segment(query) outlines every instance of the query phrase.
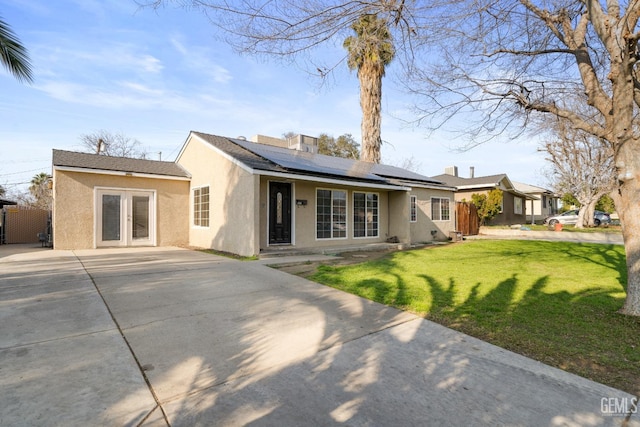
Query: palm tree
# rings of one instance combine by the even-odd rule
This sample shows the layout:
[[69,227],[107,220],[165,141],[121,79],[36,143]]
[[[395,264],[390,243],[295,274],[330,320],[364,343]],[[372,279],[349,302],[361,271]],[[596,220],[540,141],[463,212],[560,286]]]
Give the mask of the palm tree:
[[381,118],[382,78],[385,73],[385,68],[393,59],[395,51],[386,21],[378,18],[376,14],[365,14],[352,24],[351,28],[355,31],[356,35],[347,37],[343,45],[348,52],[347,63],[350,69],[357,69],[360,86],[360,103],[363,115],[361,124],[362,140],[361,160],[376,163],[380,163],[381,133]]
[[35,206],[39,208],[48,210],[51,209],[52,199],[51,191],[49,188],[49,183],[52,177],[48,173],[42,172],[33,177],[30,183],[29,191],[35,199]]
[[26,48],[21,43],[16,35],[5,21],[0,18],[0,61],[15,78],[20,82],[33,83],[32,66]]

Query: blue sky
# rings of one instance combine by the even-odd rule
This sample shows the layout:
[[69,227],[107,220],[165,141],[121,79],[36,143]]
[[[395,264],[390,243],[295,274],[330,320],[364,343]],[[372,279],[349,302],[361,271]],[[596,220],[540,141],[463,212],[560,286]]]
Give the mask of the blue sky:
[[[164,160],[173,160],[191,130],[232,137],[262,134],[277,137],[288,131],[314,136],[324,132],[334,136],[350,133],[360,141],[360,113],[357,74],[349,72],[344,64],[334,76],[324,84],[295,64],[284,64],[257,58],[240,56],[214,37],[214,29],[201,13],[169,7],[160,10],[142,9],[132,0],[0,0],[0,15],[13,29],[29,51],[34,68],[35,83],[31,86],[21,84],[4,70],[0,70],[0,110],[2,117],[0,124],[0,184],[9,190],[24,188],[33,175],[43,171],[51,172],[51,149],[80,150],[80,136],[102,129],[140,140],[156,160],[160,151]],[[392,67],[383,83],[383,163],[398,164],[411,156],[419,166],[419,172],[429,176],[441,174],[446,166],[457,165],[461,176],[468,176],[469,167],[474,165],[476,176],[506,173],[513,180],[544,186],[546,182],[540,171],[546,166],[536,142],[524,137],[517,141],[493,141],[463,153],[455,151],[465,143],[444,131],[431,134],[406,124],[412,120],[408,100],[395,84]],[[327,47],[323,54],[339,59],[344,53],[340,45]],[[447,126],[460,126],[465,120],[461,118]]]

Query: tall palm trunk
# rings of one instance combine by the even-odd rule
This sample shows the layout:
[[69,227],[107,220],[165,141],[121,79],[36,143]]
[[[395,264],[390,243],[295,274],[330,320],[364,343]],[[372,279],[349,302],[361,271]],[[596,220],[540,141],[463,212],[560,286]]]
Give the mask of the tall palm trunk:
[[379,163],[381,158],[380,152],[382,143],[381,131],[382,78],[385,73],[385,68],[392,60],[395,54],[393,43],[386,22],[375,15],[363,15],[351,25],[356,34],[345,39],[344,46],[348,52],[348,66],[352,69],[357,69],[360,87],[360,104],[362,112],[361,131],[361,144],[362,148],[360,156],[361,160],[375,163]]
[[360,84],[360,104],[362,111],[361,131],[362,135],[362,141],[361,160],[376,163],[380,163],[381,139],[381,113],[382,91],[382,78],[384,74],[384,67],[379,63],[364,62],[358,72],[358,76]]

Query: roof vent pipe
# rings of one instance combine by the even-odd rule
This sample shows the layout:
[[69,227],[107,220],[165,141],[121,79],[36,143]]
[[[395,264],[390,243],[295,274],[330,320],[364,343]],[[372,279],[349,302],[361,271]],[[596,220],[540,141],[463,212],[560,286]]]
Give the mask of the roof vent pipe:
[[472,165],[470,168],[470,178],[474,178],[474,169],[475,169]]

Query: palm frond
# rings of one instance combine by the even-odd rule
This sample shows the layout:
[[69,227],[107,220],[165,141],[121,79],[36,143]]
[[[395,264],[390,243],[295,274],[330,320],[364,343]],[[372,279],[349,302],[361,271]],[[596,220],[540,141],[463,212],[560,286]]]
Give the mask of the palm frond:
[[0,18],[0,60],[8,71],[20,82],[33,83],[32,67],[27,50],[21,43],[16,35],[5,21]]

